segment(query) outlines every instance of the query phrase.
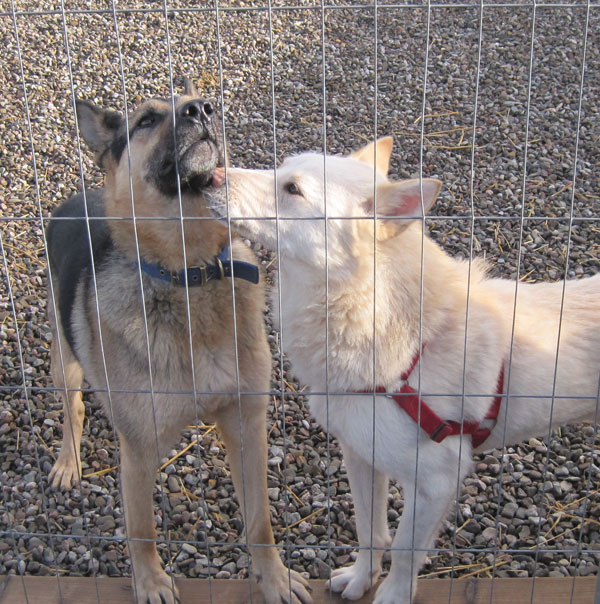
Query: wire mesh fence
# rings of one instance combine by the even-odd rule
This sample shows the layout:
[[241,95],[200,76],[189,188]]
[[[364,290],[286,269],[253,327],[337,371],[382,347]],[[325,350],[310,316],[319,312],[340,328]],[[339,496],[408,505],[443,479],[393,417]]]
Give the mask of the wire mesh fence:
[[[73,192],[102,185],[103,175],[78,132],[74,100],[85,99],[127,115],[148,99],[168,99],[183,92],[183,76],[192,77],[202,98],[214,101],[232,166],[273,169],[291,154],[309,150],[343,155],[383,136],[394,136],[391,179],[437,177],[445,186],[425,221],[428,234],[456,259],[486,258],[491,275],[522,283],[586,279],[600,271],[600,202],[598,180],[599,12],[595,2],[272,3],[220,2],[98,2],[1,2],[0,11],[3,44],[0,188],[2,270],[0,388],[0,486],[0,574],[40,575],[97,577],[131,575],[118,470],[121,460],[111,412],[102,409],[101,400],[148,395],[151,400],[213,392],[215,387],[189,379],[155,384],[150,337],[139,343],[147,358],[142,382],[110,383],[116,355],[102,337],[102,301],[93,278],[89,323],[98,326],[101,363],[91,383],[82,384],[86,412],[81,449],[81,484],[68,488],[53,487],[48,480],[62,440],[62,388],[51,380],[49,304],[57,308],[57,294],[48,281],[48,244],[44,234],[50,213]],[[455,487],[457,498],[419,574],[431,577],[572,577],[598,574],[600,510],[598,444],[595,424],[573,424],[553,430],[520,442],[476,456],[476,471]],[[271,366],[267,426],[267,497],[276,548],[287,566],[315,580],[354,562],[358,545],[350,486],[339,441],[311,416],[305,403],[309,391],[284,353],[287,326],[281,320],[281,286],[275,278],[280,255],[250,242],[268,284],[277,293],[265,314]],[[223,438],[212,418],[193,407],[191,420],[156,460],[157,430],[146,448],[160,470],[153,492],[158,553],[172,575],[206,579],[248,577],[252,565],[242,520],[247,498],[235,493]],[[244,298],[224,311],[235,339],[230,394],[238,405],[249,391],[240,368],[239,330]],[[173,224],[179,245],[190,223],[206,221],[206,215],[183,219],[181,182],[164,217]],[[193,359],[196,308],[188,293],[184,307],[181,349]],[[402,485],[391,481],[386,516],[392,533],[405,513]],[[138,299],[136,318],[147,332],[147,299]],[[124,154],[132,171],[138,152],[127,139]],[[141,226],[149,219],[142,212],[123,221]],[[242,454],[244,476],[256,460]],[[136,183],[128,176],[124,196],[128,200]],[[237,278],[230,283],[232,300],[240,290]],[[141,268],[134,276],[138,286],[143,277]],[[445,394],[465,398],[464,390]]]

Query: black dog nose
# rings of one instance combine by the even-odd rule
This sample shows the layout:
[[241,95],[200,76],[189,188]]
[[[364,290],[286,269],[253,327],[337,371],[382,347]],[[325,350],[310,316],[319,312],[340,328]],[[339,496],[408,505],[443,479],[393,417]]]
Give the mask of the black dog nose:
[[190,101],[181,107],[180,112],[181,117],[187,118],[193,121],[197,121],[201,120],[206,121],[210,120],[214,112],[212,104],[209,101],[197,100]]

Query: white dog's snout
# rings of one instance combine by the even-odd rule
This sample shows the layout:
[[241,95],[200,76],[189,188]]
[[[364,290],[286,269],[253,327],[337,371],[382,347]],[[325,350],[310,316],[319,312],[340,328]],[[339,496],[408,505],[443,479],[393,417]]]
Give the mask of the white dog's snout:
[[207,202],[207,206],[214,218],[218,219],[222,219],[226,218],[227,214],[227,205],[226,201],[222,199],[221,195],[215,191],[206,190],[204,193]]

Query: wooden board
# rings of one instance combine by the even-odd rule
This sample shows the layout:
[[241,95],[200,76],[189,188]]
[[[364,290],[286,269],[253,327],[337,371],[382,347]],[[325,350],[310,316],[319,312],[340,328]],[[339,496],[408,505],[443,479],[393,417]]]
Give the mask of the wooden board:
[[[418,596],[414,604],[595,604],[596,577],[579,577],[574,579],[564,578],[513,579],[495,579],[492,596],[492,579],[468,579],[464,580],[434,579],[423,579],[419,581]],[[0,604],[131,604],[133,600],[130,578],[48,577],[33,577],[0,576]],[[180,591],[182,604],[230,604],[263,603],[257,587],[248,581],[236,580],[213,580],[177,579],[176,583]],[[311,581],[314,604],[341,604],[346,601],[325,591],[325,581]],[[356,603],[366,604],[372,601],[373,593],[368,594]]]

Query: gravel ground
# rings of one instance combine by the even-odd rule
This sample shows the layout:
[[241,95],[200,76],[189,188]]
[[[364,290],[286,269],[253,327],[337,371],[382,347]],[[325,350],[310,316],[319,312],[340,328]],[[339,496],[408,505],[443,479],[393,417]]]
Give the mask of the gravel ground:
[[[1,62],[0,228],[18,325],[18,334],[4,274],[0,284],[0,486],[0,573],[128,575],[129,571],[123,536],[114,434],[92,394],[86,395],[87,417],[82,448],[85,479],[80,488],[62,494],[49,488],[47,478],[61,438],[59,400],[49,388],[49,328],[45,318],[45,258],[40,219],[85,181],[89,185],[102,182],[86,151],[80,160],[74,126],[71,83],[77,96],[122,110],[124,88],[130,107],[151,94],[165,95],[169,88],[169,63],[176,79],[191,74],[209,97],[222,98],[233,164],[268,167],[290,152],[326,147],[330,152],[345,152],[378,135],[394,134],[393,177],[418,175],[423,133],[423,174],[441,177],[446,184],[429,225],[432,236],[455,256],[468,256],[470,248],[491,260],[494,274],[534,281],[587,276],[600,270],[600,196],[599,178],[600,9],[590,7],[583,95],[580,109],[581,70],[586,26],[585,6],[554,8],[538,4],[534,24],[530,5],[487,5],[481,21],[483,43],[479,57],[480,4],[432,7],[427,50],[427,10],[419,6],[387,7],[356,9],[335,0],[324,15],[305,0],[283,11],[281,0],[273,0],[271,40],[266,6],[239,0],[220,2],[218,45],[216,16],[195,0],[170,3],[167,38],[164,13],[137,11],[144,3],[127,0],[118,16],[120,58],[111,4],[85,1],[67,1],[64,19],[58,3],[16,0],[16,11],[49,11],[17,15],[18,46],[10,3],[2,0],[0,7]],[[568,426],[555,433],[479,457],[476,475],[471,475],[422,573],[442,576],[481,575],[514,576],[559,576],[596,574],[600,563],[600,499],[597,437],[592,427]],[[286,360],[280,368],[276,333],[271,329],[275,391],[285,379],[285,408],[275,396],[269,419],[269,494],[277,541],[288,545],[292,566],[314,577],[328,577],[329,568],[349,563],[356,540],[349,488],[339,448],[307,414],[301,390]],[[161,544],[162,557],[175,573],[193,577],[244,577],[249,560],[237,544],[242,525],[219,435],[205,427],[184,432],[172,455],[199,441],[161,471],[165,488],[155,492],[157,523],[172,545]],[[393,529],[402,510],[401,490],[391,487],[388,516]],[[31,126],[27,121],[20,67],[24,73]],[[423,111],[424,59],[428,61],[425,106]],[[265,251],[257,250],[265,266],[273,260]]]

